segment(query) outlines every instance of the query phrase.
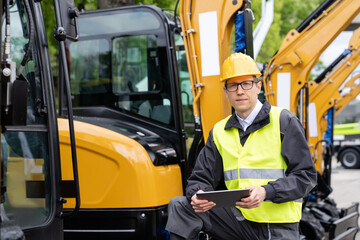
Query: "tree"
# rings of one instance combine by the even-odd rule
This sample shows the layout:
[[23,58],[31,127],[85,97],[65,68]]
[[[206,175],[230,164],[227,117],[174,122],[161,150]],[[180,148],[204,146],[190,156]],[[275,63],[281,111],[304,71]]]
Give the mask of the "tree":
[[124,6],[133,5],[135,4],[135,0],[98,0],[98,8],[101,9],[107,8],[120,7]]

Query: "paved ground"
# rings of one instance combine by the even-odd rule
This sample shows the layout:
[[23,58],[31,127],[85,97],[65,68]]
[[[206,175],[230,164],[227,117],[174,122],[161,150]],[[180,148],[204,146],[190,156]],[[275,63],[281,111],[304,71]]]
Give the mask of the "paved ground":
[[[333,191],[329,197],[334,199],[337,204],[337,207],[341,208],[349,206],[352,202],[360,202],[360,169],[345,169],[334,159],[332,163],[333,168],[332,173],[331,184]],[[358,233],[355,240],[360,240],[360,233]],[[359,224],[360,226],[360,219]]]

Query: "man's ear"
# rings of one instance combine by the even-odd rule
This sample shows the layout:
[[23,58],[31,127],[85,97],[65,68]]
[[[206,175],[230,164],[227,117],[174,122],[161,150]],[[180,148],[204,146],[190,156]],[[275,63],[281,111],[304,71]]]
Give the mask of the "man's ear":
[[257,93],[258,94],[259,94],[261,90],[262,83],[263,82],[259,81],[256,86],[258,90]]
[[227,93],[225,85],[227,81],[226,80],[222,86],[223,87],[223,91],[226,97],[228,96],[228,91]]
[[226,96],[227,96],[226,86],[227,80],[222,84],[223,91]]
[[223,87],[223,91],[226,97],[228,96],[227,92],[225,88],[226,87]]

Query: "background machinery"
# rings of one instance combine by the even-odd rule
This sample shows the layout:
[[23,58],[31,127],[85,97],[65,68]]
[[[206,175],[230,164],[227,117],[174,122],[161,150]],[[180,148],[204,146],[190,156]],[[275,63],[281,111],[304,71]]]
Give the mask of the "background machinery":
[[358,169],[360,166],[360,128],[359,123],[350,123],[338,124],[334,126],[334,151],[336,152],[338,161],[340,162],[344,168],[353,169]]
[[[324,139],[327,141],[327,145],[333,145],[333,150],[337,155],[338,159],[345,168],[358,168],[360,165],[360,157],[358,148],[356,142],[344,142],[344,140],[355,140],[359,138],[356,135],[356,129],[357,123],[353,124],[335,125],[333,128],[333,118],[348,102],[357,96],[356,89],[359,76],[356,72],[360,62],[360,56],[359,52],[360,42],[360,29],[356,29],[350,40],[348,48],[313,81],[309,81],[309,99],[310,103],[316,104],[316,120],[320,137],[325,133]],[[330,128],[335,130],[332,135]],[[339,146],[339,140],[342,140]],[[330,178],[328,182],[330,185]],[[329,164],[325,164],[327,167]]]
[[[360,147],[359,139],[360,141],[359,123],[354,122],[354,123],[335,124],[334,129],[334,151],[337,155],[338,161],[346,168],[360,168]],[[351,101],[357,97],[360,93],[360,75],[357,71],[344,85],[343,89],[344,89],[341,93],[341,98],[336,102],[335,109],[335,116]]]
[[308,90],[307,86],[309,81],[310,72],[318,60],[321,54],[329,45],[350,23],[360,12],[360,7],[357,1],[333,1],[329,0],[325,2],[316,10],[296,29],[291,30],[283,42],[280,48],[270,61],[264,74],[264,85],[266,96],[271,104],[287,108],[298,115],[300,120],[303,124],[309,141],[309,146],[314,159],[317,159],[316,166],[319,172],[322,173],[322,145],[317,143],[322,137],[314,127],[317,123],[308,120],[313,119],[311,114],[316,111],[316,107],[313,103],[307,106],[308,94]]
[[[309,81],[309,105],[311,104],[316,107],[316,111],[309,116],[315,119],[309,119],[309,128],[313,129],[318,131],[318,136],[323,137],[325,132],[333,131],[333,119],[335,114],[332,108],[336,108],[337,103],[342,99],[341,93],[353,80],[348,81],[352,74],[358,66],[360,62],[360,56],[359,52],[360,42],[360,29],[354,30],[354,32],[349,42],[348,48],[326,69],[313,81]],[[330,168],[323,171],[323,177],[330,186],[330,174],[328,175],[331,169],[330,162],[324,164],[324,168],[330,167]],[[333,144],[332,133],[329,138],[325,133],[326,144],[329,145]],[[323,121],[327,117],[329,121]],[[324,158],[325,161],[331,158]],[[314,124],[315,120],[317,124]]]
[[345,91],[341,93],[341,99],[339,99],[336,103],[335,111],[335,115],[336,115],[341,112],[344,108],[346,106],[354,99],[360,94],[360,85],[359,81],[360,77],[360,73],[357,72],[345,83],[344,88],[349,90],[345,92]]

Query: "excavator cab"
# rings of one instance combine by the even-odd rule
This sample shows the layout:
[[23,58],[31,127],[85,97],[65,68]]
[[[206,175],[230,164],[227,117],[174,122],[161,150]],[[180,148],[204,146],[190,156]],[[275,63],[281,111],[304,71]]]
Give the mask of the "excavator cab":
[[[172,197],[183,195],[184,173],[186,158],[185,134],[183,119],[183,106],[191,107],[191,92],[182,90],[179,82],[177,58],[182,58],[182,67],[186,66],[184,50],[179,31],[172,15],[156,7],[147,5],[140,5],[118,8],[81,12],[79,19],[79,28],[80,36],[77,42],[70,41],[66,42],[73,110],[74,115],[78,157],[81,194],[81,207],[77,216],[65,221],[65,238],[96,238],[147,239],[162,239],[167,216],[167,205]],[[68,153],[67,128],[63,128],[67,120],[59,117],[59,130],[63,180],[72,180],[71,165],[67,164]],[[70,199],[64,207],[67,211],[72,209],[74,203]],[[184,82],[189,75],[184,67],[181,71]],[[62,116],[66,116],[64,102],[60,102]],[[187,95],[186,101],[181,102],[181,94]],[[60,96],[65,91],[60,88]],[[89,219],[98,219],[90,223]],[[111,208],[112,216],[108,216]]]
[[[178,128],[179,123],[175,120],[178,113],[174,104],[176,102],[173,84],[172,62],[171,55],[168,48],[170,39],[164,30],[164,20],[149,7],[138,7],[113,11],[107,10],[107,14],[99,10],[97,14],[87,13],[82,14],[79,22],[81,34],[81,39],[77,42],[69,42],[68,47],[70,54],[70,62],[71,88],[74,108],[97,107],[101,106],[110,108],[129,116],[165,126],[165,128],[172,129]],[[104,24],[104,22],[114,22],[118,24]]]

